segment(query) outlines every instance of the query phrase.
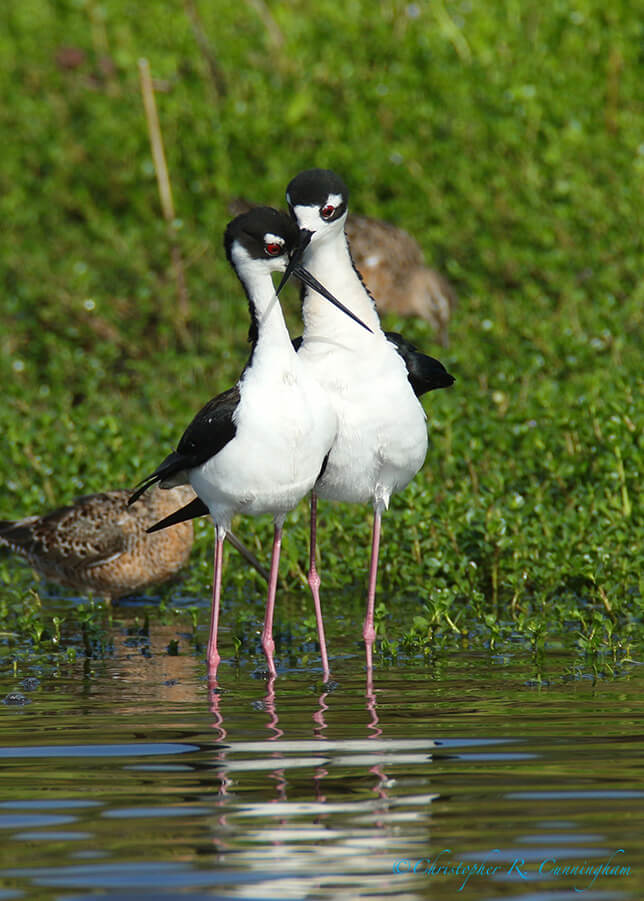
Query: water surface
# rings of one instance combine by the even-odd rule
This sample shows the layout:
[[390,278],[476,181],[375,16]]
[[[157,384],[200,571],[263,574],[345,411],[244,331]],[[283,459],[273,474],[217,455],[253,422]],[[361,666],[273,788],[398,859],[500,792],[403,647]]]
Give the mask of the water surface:
[[570,677],[566,659],[552,654],[543,664],[549,680],[537,682],[530,655],[446,654],[432,666],[416,660],[395,668],[377,667],[371,688],[365,682],[362,656],[353,642],[333,663],[333,682],[326,690],[313,666],[294,666],[267,683],[255,659],[221,665],[217,686],[208,683],[202,661],[194,653],[166,654],[173,629],[152,624],[150,638],[140,642],[116,633],[113,655],[57,674],[42,676],[36,686],[6,673],[0,683],[0,698],[20,692],[28,704],[0,704],[0,899],[164,898],[325,899],[367,898],[615,899],[643,897],[642,672],[635,664],[617,679],[596,680],[590,672]]

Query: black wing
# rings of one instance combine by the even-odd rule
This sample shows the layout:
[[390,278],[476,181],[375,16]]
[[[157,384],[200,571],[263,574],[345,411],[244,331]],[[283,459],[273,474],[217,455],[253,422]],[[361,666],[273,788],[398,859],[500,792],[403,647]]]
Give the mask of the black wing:
[[[408,379],[416,396],[419,397],[431,390],[449,387],[454,383],[455,379],[438,360],[422,353],[410,342],[397,332],[385,332],[387,339],[393,344],[405,363],[407,370]],[[301,335],[291,341],[296,352],[300,349],[303,339]]]
[[178,445],[177,450],[170,453],[154,472],[141,482],[127,504],[132,504],[154,483],[164,481],[182,472],[195,468],[217,454],[236,435],[236,425],[232,417],[239,403],[240,397],[239,385],[234,387],[212,399],[199,411],[185,431]]
[[405,363],[407,369],[408,379],[416,396],[419,397],[432,390],[450,387],[455,381],[454,377],[448,373],[443,364],[436,359],[424,354],[400,334],[395,332],[385,332],[387,339],[393,344]]
[[201,499],[197,497],[183,507],[146,529],[147,533],[152,533],[184,521],[205,515],[209,512],[208,508]]

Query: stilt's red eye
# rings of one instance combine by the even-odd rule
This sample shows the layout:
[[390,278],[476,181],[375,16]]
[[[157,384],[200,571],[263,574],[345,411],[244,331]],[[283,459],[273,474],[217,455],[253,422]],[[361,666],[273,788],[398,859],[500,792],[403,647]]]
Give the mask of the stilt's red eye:
[[323,219],[328,220],[332,217],[336,210],[335,206],[331,204],[328,204],[321,208],[320,213]]
[[279,256],[283,251],[283,245],[276,243],[265,243],[265,250],[268,256]]

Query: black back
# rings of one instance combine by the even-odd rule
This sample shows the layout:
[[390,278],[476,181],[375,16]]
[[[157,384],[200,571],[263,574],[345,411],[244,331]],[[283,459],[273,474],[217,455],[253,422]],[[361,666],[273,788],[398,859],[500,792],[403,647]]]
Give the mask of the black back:
[[175,451],[168,455],[155,471],[142,482],[130,498],[128,504],[134,503],[152,484],[166,480],[182,472],[199,466],[218,453],[236,435],[236,425],[233,419],[233,415],[239,403],[240,397],[239,385],[235,386],[212,399],[199,411],[185,431]]
[[440,361],[421,352],[410,342],[397,332],[385,332],[387,339],[393,344],[405,363],[407,370],[408,379],[417,398],[430,391],[449,387],[454,383],[455,379],[446,369]]
[[185,462],[184,468],[193,468],[200,465],[220,451],[236,435],[236,426],[233,420],[233,415],[240,401],[240,390],[237,384],[206,403],[193,419],[185,431],[177,447],[177,452]]

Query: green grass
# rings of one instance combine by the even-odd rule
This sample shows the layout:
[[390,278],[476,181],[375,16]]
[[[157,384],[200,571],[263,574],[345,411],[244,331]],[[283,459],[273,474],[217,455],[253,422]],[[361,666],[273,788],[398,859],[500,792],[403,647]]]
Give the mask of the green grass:
[[[234,382],[246,358],[247,305],[220,249],[230,199],[239,195],[281,206],[286,183],[299,169],[320,165],[338,169],[352,189],[352,209],[392,221],[412,231],[431,262],[453,279],[460,296],[447,352],[438,348],[425,323],[388,317],[385,322],[442,359],[458,379],[454,388],[426,400],[432,446],[424,469],[386,516],[380,580],[382,598],[419,597],[418,621],[388,640],[426,649],[449,634],[487,645],[509,628],[528,640],[573,631],[581,647],[625,647],[642,640],[642,556],[641,465],[644,418],[642,400],[644,118],[641,97],[642,22],[625,1],[607,7],[596,0],[480,4],[330,3],[267,4],[263,21],[254,4],[195,2],[210,51],[200,49],[184,3],[139,6],[122,0],[25,0],[0,12],[0,127],[5,137],[0,174],[2,303],[0,441],[0,513],[8,518],[48,509],[83,493],[133,484],[158,463],[203,401]],[[340,609],[344,590],[364,591],[369,523],[366,509],[324,505],[321,541],[326,609]],[[159,87],[157,98],[177,217],[170,234],[162,218],[138,84],[137,59],[146,56]],[[303,505],[289,519],[283,571],[287,586],[304,590],[307,518]],[[17,630],[33,580],[11,560],[1,559],[5,612]],[[206,599],[210,577],[210,530],[203,526],[182,593]],[[190,303],[187,333],[179,332],[177,291],[171,263],[171,241],[181,248]],[[245,569],[230,556],[225,584],[241,605],[248,592]],[[240,535],[268,548],[270,522],[239,522]],[[297,330],[297,299],[294,291],[287,298],[289,321]],[[79,49],[75,67],[63,65],[61,48]]]

